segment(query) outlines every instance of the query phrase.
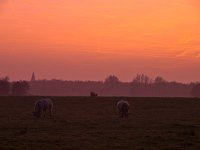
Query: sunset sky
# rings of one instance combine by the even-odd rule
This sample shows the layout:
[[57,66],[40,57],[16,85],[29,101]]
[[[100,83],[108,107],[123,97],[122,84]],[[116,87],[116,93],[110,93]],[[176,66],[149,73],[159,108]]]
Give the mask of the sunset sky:
[[143,73],[148,75],[153,78],[158,75],[170,81],[174,80],[183,82],[200,81],[200,4],[199,0],[0,0],[0,77],[9,76],[11,80],[17,80],[22,79],[29,80],[33,70],[38,78],[42,79],[45,78],[50,79],[55,78],[69,80],[104,80],[105,77],[111,74],[118,76],[121,81],[130,81],[135,77],[137,73]]

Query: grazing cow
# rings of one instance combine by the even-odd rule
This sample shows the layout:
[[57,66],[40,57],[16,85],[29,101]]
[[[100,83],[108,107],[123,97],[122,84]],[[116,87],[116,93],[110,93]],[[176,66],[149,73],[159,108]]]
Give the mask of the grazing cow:
[[117,107],[119,114],[119,116],[123,118],[124,117],[128,117],[129,106],[130,106],[128,102],[124,100],[121,100],[117,102]]
[[91,92],[90,95],[92,97],[97,97],[99,95],[97,93],[93,92]]
[[46,111],[48,111],[51,118],[52,114],[53,106],[53,104],[52,100],[48,98],[44,98],[37,100],[35,103],[34,109],[33,116],[40,118],[42,115],[42,113],[45,118]]

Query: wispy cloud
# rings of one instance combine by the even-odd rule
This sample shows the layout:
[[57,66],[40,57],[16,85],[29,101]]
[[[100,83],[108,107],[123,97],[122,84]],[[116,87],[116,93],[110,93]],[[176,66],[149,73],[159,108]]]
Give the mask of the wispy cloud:
[[187,51],[185,50],[184,50],[180,52],[174,57],[178,57],[176,58],[180,57],[183,57],[187,55]]
[[176,55],[176,58],[200,58],[200,50],[183,50],[183,51]]

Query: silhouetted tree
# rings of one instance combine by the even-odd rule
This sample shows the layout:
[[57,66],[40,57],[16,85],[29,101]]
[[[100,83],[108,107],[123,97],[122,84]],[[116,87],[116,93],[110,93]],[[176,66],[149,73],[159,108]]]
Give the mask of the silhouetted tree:
[[123,91],[123,83],[121,82],[120,81],[118,77],[114,75],[111,75],[107,77],[104,82],[104,93],[107,95],[112,96],[116,95],[120,95],[121,91]]
[[191,96],[198,97],[200,97],[200,84],[196,84],[192,89],[191,92]]
[[150,89],[151,90],[152,79],[146,75],[142,74],[137,74],[137,75],[133,80],[130,85],[130,89],[133,96],[149,96],[151,93]]
[[1,78],[0,81],[0,95],[8,95],[10,91],[10,85],[9,78],[7,77],[3,78]]
[[[170,91],[168,87],[169,83],[168,85],[166,80],[165,82],[165,79],[159,76],[157,76],[154,80],[154,84],[153,89],[154,87],[154,92],[155,96],[165,96],[168,92],[169,91]],[[176,83],[175,84],[176,86]]]
[[133,83],[144,84],[148,84],[152,83],[152,81],[147,75],[141,74],[137,74],[137,76],[133,79]]
[[157,84],[161,83],[165,83],[166,82],[165,79],[161,78],[163,77],[157,76],[154,81],[154,83],[159,83]]
[[15,81],[17,82],[13,82],[12,89],[12,94],[15,95],[26,95],[28,90],[29,90],[29,86],[28,82],[24,81]]
[[104,83],[107,84],[111,85],[116,84],[120,82],[118,77],[114,76],[115,75],[111,75],[106,78]]
[[148,96],[155,97],[159,96],[166,97],[164,96],[177,97],[187,97],[191,96],[191,89],[198,83],[185,84],[177,82],[169,82],[164,79],[163,78],[158,76],[153,80],[149,77],[146,75],[142,74],[138,74],[133,80],[132,82],[121,82],[117,77],[113,75],[109,76],[103,81],[67,81],[52,79],[54,80],[37,80],[34,82],[29,82],[30,86],[29,94],[34,95],[40,95],[63,96],[88,96],[88,93],[89,95],[91,91],[94,91],[100,95],[105,96],[144,96],[144,97]]

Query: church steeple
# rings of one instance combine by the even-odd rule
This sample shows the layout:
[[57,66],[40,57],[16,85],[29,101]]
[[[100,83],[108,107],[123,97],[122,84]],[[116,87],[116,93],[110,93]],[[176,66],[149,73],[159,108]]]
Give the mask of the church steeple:
[[34,72],[32,73],[31,82],[32,82],[36,81],[35,77],[35,73]]

